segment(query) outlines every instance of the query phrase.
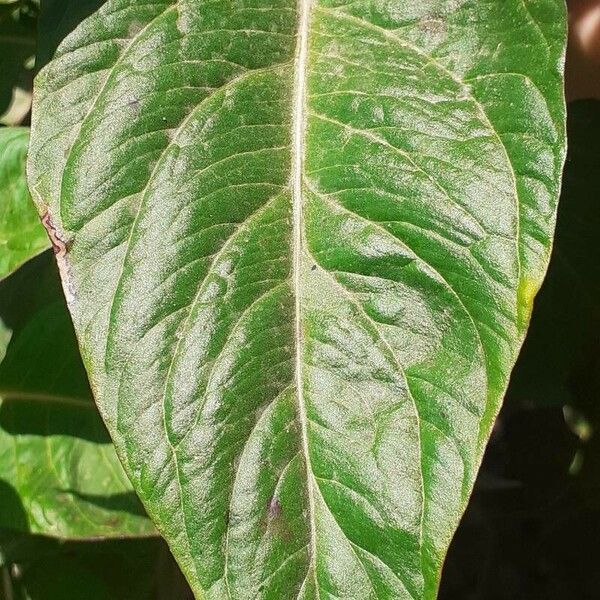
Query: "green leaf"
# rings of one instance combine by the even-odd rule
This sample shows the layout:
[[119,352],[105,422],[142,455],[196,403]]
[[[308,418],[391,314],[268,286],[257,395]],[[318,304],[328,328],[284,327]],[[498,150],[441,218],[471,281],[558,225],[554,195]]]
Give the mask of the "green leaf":
[[97,401],[130,478],[200,598],[434,598],[446,548],[463,511],[548,261],[565,142],[562,73],[566,20],[561,0],[500,0],[444,2],[328,1],[223,2],[110,0],[67,37],[37,79],[29,179],[39,208],[48,212],[68,302]]
[[0,321],[11,336],[4,359],[0,365],[0,528],[70,539],[155,535],[154,530],[121,467],[93,402],[56,272],[50,254],[46,253],[28,263],[0,285]]
[[8,275],[26,261],[49,247],[49,241],[28,191],[25,170],[29,132],[28,128],[0,128],[0,279]]

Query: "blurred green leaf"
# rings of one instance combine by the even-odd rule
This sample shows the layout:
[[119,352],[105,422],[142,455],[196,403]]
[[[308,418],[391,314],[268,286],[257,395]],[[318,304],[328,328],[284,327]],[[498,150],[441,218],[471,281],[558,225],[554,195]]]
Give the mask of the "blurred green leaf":
[[155,530],[147,518],[122,469],[92,399],[57,275],[50,253],[45,253],[27,263],[0,285],[0,318],[4,325],[4,339],[11,335],[0,371],[0,528],[29,532],[69,539],[155,535]]
[[28,128],[0,128],[0,279],[8,275],[24,262],[49,247],[49,241],[30,196],[26,180],[25,169],[29,132]]
[[15,2],[0,2],[0,124],[13,125],[19,124],[30,109],[36,39],[36,28],[38,12],[37,3],[30,0],[19,0]]

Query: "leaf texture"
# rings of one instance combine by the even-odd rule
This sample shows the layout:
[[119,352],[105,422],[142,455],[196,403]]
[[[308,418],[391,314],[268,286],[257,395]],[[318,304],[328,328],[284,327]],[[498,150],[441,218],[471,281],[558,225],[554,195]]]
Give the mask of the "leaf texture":
[[443,557],[464,508],[548,262],[564,150],[563,58],[565,35],[564,5],[558,0],[307,1],[110,0],[67,37],[37,80],[30,162],[31,188],[59,243],[58,259],[68,300],[96,398],[128,474],[200,598],[435,598]]
[[54,264],[50,252],[32,260],[0,284],[0,323],[8,334],[2,338],[0,374],[0,528],[14,532],[38,534],[62,539],[117,538],[156,535],[156,531],[144,512],[120,464],[105,428],[93,402]]

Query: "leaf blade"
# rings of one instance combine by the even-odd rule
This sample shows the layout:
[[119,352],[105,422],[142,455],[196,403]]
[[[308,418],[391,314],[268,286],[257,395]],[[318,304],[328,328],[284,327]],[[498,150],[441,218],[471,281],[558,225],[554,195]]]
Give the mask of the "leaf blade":
[[[68,249],[61,270],[72,291],[70,306],[101,409],[129,474],[197,592],[208,597],[355,596],[433,597],[448,543],[465,504],[526,325],[531,302],[546,265],[564,149],[564,108],[560,88],[565,12],[555,1],[544,2],[548,14],[521,2],[450,6],[441,8],[376,5],[278,2],[268,6],[199,7],[190,2],[129,6],[110,1],[70,36],[39,80],[39,110],[61,120],[64,109],[60,80],[83,98],[64,129],[33,115],[39,138],[31,163],[33,188],[41,205],[48,206]],[[85,75],[90,44],[100,44],[101,70]],[[543,60],[548,76],[539,75],[540,61],[520,58],[523,38]],[[268,467],[264,467],[269,437],[286,440]],[[35,166],[45,156],[55,162],[49,179],[36,177]],[[540,176],[530,163],[541,146],[549,157]],[[504,122],[500,110],[522,93],[526,98]],[[507,88],[496,81],[515,69],[524,72]],[[546,114],[538,114],[539,96],[549,105],[551,137]],[[495,88],[474,84],[493,73]],[[542,187],[518,192],[543,175]],[[489,33],[492,16],[506,27]],[[527,84],[544,78],[538,95]],[[297,415],[285,428],[281,419]]]

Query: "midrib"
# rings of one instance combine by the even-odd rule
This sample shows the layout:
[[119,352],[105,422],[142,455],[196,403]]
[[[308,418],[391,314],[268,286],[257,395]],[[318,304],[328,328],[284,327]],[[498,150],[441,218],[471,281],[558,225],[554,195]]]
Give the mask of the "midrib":
[[[305,130],[307,86],[306,78],[308,55],[308,41],[310,16],[312,0],[298,0],[298,26],[293,95],[291,182],[292,191],[293,283],[293,291],[295,299],[295,379],[298,408],[298,417],[301,427],[302,448],[305,458],[308,500],[308,516],[310,523],[310,533],[311,563],[308,569],[315,568],[316,542],[314,494],[314,484],[309,452],[306,407],[303,394],[303,382],[301,296],[302,242],[303,194],[304,134]],[[316,586],[316,570],[314,574]]]

